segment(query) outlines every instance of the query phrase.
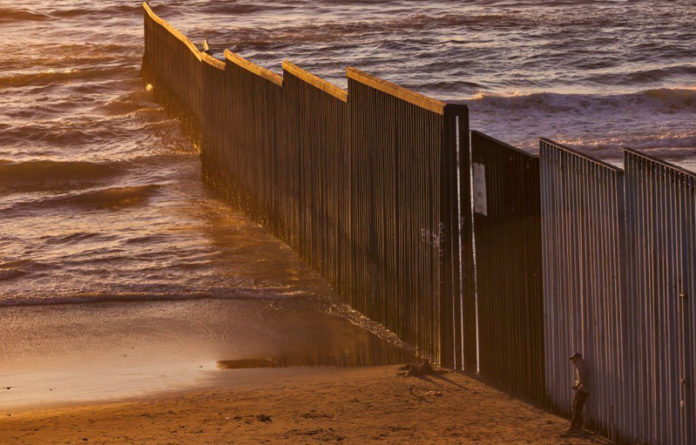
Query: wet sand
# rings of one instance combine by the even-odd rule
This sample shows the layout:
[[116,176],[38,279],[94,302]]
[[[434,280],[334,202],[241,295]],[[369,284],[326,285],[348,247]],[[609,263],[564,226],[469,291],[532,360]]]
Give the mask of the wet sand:
[[[344,366],[393,364],[403,361],[407,354],[392,343],[387,330],[374,334],[365,329],[371,328],[345,307],[302,297],[263,299],[234,298],[229,299],[211,299],[168,301],[105,302],[78,304],[0,307],[0,402],[0,410],[112,401],[215,386],[224,367],[295,366]],[[270,371],[245,369],[232,375],[231,384],[247,381]]]
[[365,443],[581,444],[606,443],[594,438],[560,438],[569,422],[510,397],[464,375],[455,372],[426,378],[402,377],[396,364],[413,357],[393,344],[394,339],[354,314],[312,299],[292,298],[285,300],[216,299],[140,302],[105,302],[71,305],[5,307],[0,309],[0,358],[0,444],[70,444],[81,443],[126,444]]
[[[314,367],[255,370],[228,370],[219,372],[214,388],[157,395],[124,402],[81,405],[50,409],[29,409],[0,412],[0,444],[63,444],[88,443],[95,444],[209,444],[304,443],[465,444],[596,444],[609,442],[593,436],[570,438],[559,437],[567,426],[567,421],[506,395],[464,375],[452,373],[425,379],[398,376],[397,366],[355,368]],[[246,381],[239,376],[246,373]]]

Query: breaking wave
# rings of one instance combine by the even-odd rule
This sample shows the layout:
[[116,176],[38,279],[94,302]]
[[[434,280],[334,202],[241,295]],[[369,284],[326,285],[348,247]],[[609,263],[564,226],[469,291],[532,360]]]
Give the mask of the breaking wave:
[[56,82],[65,82],[74,80],[107,78],[125,74],[129,72],[137,72],[137,69],[131,66],[105,66],[80,69],[72,68],[58,68],[40,72],[15,74],[8,76],[0,77],[0,88],[35,86],[47,85]]
[[41,21],[50,19],[50,17],[44,14],[28,10],[23,9],[1,8],[0,6],[0,23],[4,22],[27,21]]
[[[607,95],[541,93],[503,96],[481,94],[464,102],[469,105],[473,129],[480,129],[521,148],[536,151],[537,137],[548,137],[576,148],[588,150],[603,158],[615,158],[622,157],[620,146],[645,149],[656,149],[653,154],[685,159],[693,156],[696,145],[696,126],[690,124],[696,117],[696,89],[685,88],[673,89],[664,88],[644,90],[638,93]],[[532,138],[515,136],[526,133],[536,136]]]
[[468,101],[478,107],[486,107],[513,110],[530,110],[543,113],[548,112],[567,112],[604,113],[608,111],[635,112],[646,113],[692,113],[696,114],[696,88],[690,89],[652,89],[632,94],[605,95],[543,93],[504,95],[492,95],[480,94]]
[[122,166],[117,163],[97,163],[81,161],[64,161],[36,160],[16,163],[6,160],[0,160],[0,192],[5,191],[55,191],[89,187],[111,178],[122,172]]
[[47,197],[31,201],[25,201],[15,204],[5,211],[13,213],[17,212],[38,211],[53,208],[71,207],[83,210],[117,210],[146,204],[150,197],[154,195],[159,186],[155,185],[112,187],[76,193]]

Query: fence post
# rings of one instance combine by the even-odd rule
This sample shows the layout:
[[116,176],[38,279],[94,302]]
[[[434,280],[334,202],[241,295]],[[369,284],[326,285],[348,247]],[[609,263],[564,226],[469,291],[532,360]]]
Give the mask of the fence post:
[[441,267],[440,306],[441,310],[440,323],[441,365],[453,368],[475,370],[475,315],[473,311],[473,253],[471,249],[471,224],[470,205],[461,205],[470,201],[463,196],[469,197],[469,132],[468,109],[464,104],[448,103],[444,109],[444,117],[441,162],[441,212],[440,243]]

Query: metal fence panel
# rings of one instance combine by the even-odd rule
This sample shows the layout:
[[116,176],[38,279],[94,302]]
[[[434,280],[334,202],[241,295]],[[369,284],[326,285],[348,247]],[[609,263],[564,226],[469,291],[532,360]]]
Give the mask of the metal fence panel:
[[181,121],[183,128],[196,142],[200,142],[201,132],[202,108],[201,106],[203,55],[190,40],[152,12],[148,5],[144,3],[144,37],[145,49],[141,71],[143,78],[155,86],[154,95],[166,108],[168,112],[177,116]]
[[457,171],[468,151],[468,116],[466,105],[444,104],[349,67],[349,94],[286,61],[282,78],[226,50],[224,62],[201,52],[188,39],[156,15],[145,5],[145,43],[144,70],[150,71],[162,88],[168,88],[194,115],[203,134],[201,157],[205,180],[223,192],[229,200],[289,244],[307,262],[324,277],[357,309],[382,323],[419,348],[421,354],[437,363],[461,367],[464,348],[462,305],[473,298],[462,296],[462,288],[471,289],[472,273],[465,267],[466,284],[462,286],[463,263],[470,266],[470,255],[460,254],[460,243],[469,251],[472,243],[460,242],[459,225],[470,225],[470,216],[460,216],[458,193],[463,184],[468,184],[467,168]]
[[625,152],[626,184],[626,212],[629,241],[627,252],[631,262],[628,271],[627,289],[636,310],[631,335],[635,340],[635,372],[633,383],[637,391],[633,404],[636,410],[634,419],[637,439],[657,445],[684,445],[696,443],[696,413],[694,409],[696,372],[695,338],[696,310],[693,301],[696,291],[696,175],[627,148]]
[[479,132],[471,132],[472,161],[474,166],[475,207],[474,222],[480,346],[480,373],[509,392],[541,403],[545,401],[542,273],[539,159]]
[[571,387],[573,374],[568,358],[574,352],[581,352],[589,362],[592,370],[592,387],[586,410],[586,419],[591,427],[616,440],[624,430],[631,408],[623,398],[628,391],[625,385],[629,368],[625,360],[624,337],[626,319],[622,288],[622,195],[622,174],[620,170],[548,140],[540,140],[542,206],[543,272],[544,277],[546,386],[548,396],[553,407],[563,413],[569,413],[572,397]]
[[[282,172],[274,161],[284,144],[284,131],[280,123],[283,110],[283,98],[282,78],[245,60],[233,53],[226,51],[225,90],[219,93],[222,98],[222,126],[214,131],[221,131],[225,135],[216,140],[221,145],[213,150],[221,155],[221,159],[211,159],[203,155],[203,165],[206,176],[218,178],[214,184],[219,185],[232,203],[275,232],[284,226],[284,221],[278,220],[275,205],[276,185]],[[204,112],[204,119],[208,119],[209,112]],[[215,92],[207,92],[206,97],[212,96]],[[204,147],[203,152],[207,154],[209,147]]]
[[459,219],[456,195],[457,149],[451,144],[454,127],[445,123],[458,113],[468,122],[465,106],[457,107],[445,118],[445,104],[414,93],[349,67],[348,93],[350,112],[351,164],[356,170],[351,182],[352,284],[351,304],[360,311],[383,323],[407,341],[416,346],[422,354],[437,363],[453,365],[456,340],[452,324],[455,298],[458,294],[458,231],[454,227]]
[[[475,370],[477,365],[471,197],[477,195],[477,257],[480,267],[481,372],[511,391],[540,400],[539,384],[544,383],[549,403],[562,413],[570,410],[572,369],[566,357],[578,350],[591,362],[594,380],[587,412],[590,425],[614,439],[650,441],[655,445],[696,443],[696,304],[696,206],[694,174],[633,151],[626,150],[627,183],[619,169],[545,139],[541,141],[540,176],[544,326],[538,327],[538,223],[535,219],[534,160],[476,132],[473,171],[487,172],[485,192],[470,189],[467,107],[434,100],[349,68],[349,94],[286,62],[282,78],[226,50],[224,61],[212,58],[145,6],[143,73],[191,114],[190,128],[202,134],[201,156],[204,177],[238,206],[287,242],[356,308],[382,323],[419,348],[423,355],[446,366]],[[528,360],[523,375],[514,375],[507,360],[519,367],[520,360]],[[543,363],[544,374],[535,373],[534,365]],[[537,347],[543,331],[544,353]]]
[[347,292],[348,265],[350,246],[350,184],[352,172],[350,157],[348,133],[349,129],[347,95],[346,91],[332,85],[288,62],[284,62],[283,87],[286,142],[274,160],[281,171],[276,178],[279,182],[275,187],[276,204],[281,210],[280,220],[299,218],[298,228],[280,234],[287,238],[300,256],[341,292]]

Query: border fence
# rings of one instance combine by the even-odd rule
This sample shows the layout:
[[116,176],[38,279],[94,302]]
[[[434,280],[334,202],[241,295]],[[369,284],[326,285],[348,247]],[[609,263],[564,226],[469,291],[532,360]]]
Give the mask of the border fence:
[[696,350],[696,306],[693,301],[696,296],[696,174],[630,149],[625,149],[625,166],[626,224],[628,237],[626,257],[629,262],[626,291],[630,300],[629,315],[630,361],[634,366],[629,384],[640,391],[631,391],[630,406],[633,410],[634,437],[653,444],[696,444]]
[[325,278],[352,307],[384,325],[418,349],[421,356],[443,366],[473,372],[511,394],[568,415],[573,372],[567,357],[578,350],[590,363],[593,378],[585,417],[592,428],[618,442],[658,445],[693,445],[696,441],[696,294],[696,174],[636,151],[624,148],[624,170],[544,138],[537,157],[469,128],[467,106],[432,99],[352,68],[347,68],[348,88],[342,89],[286,61],[281,77],[226,50],[222,61],[209,55],[155,14],[145,2],[143,76],[183,110],[200,142],[203,179],[294,249],[300,257]]
[[[474,228],[480,345],[479,366],[481,375],[514,394],[541,402],[545,401],[544,382],[544,317],[542,291],[541,233],[541,215],[539,189],[539,158],[496,140],[482,133],[473,131],[471,135],[471,149],[474,190]],[[461,196],[464,206],[471,201],[471,196]]]
[[[462,338],[462,286],[473,286],[471,255],[460,256],[460,224],[471,224],[460,215],[458,192],[468,193],[468,176],[460,177],[459,171],[468,171],[464,154],[468,154],[468,114],[466,106],[434,100],[353,68],[347,70],[348,88],[347,92],[285,61],[281,77],[226,50],[222,61],[205,54],[145,5],[145,52],[142,72],[159,88],[167,89],[193,116],[202,137],[201,152],[204,179],[223,192],[227,199],[270,229],[334,286],[355,309],[378,321],[417,348],[421,354],[434,362],[461,369],[465,344],[471,365],[475,340]],[[467,259],[462,269],[460,258]],[[463,246],[471,248],[470,239]]]
[[590,400],[586,409],[586,415],[593,428],[613,438],[630,416],[623,384],[631,365],[625,361],[625,346],[630,345],[631,339],[624,339],[626,316],[622,286],[623,275],[622,260],[622,172],[617,168],[548,140],[542,140],[540,144],[541,176],[545,325],[546,377],[546,390],[553,408],[568,414],[572,401],[568,377],[572,372],[568,357],[575,351],[580,352],[592,365],[593,375]]

